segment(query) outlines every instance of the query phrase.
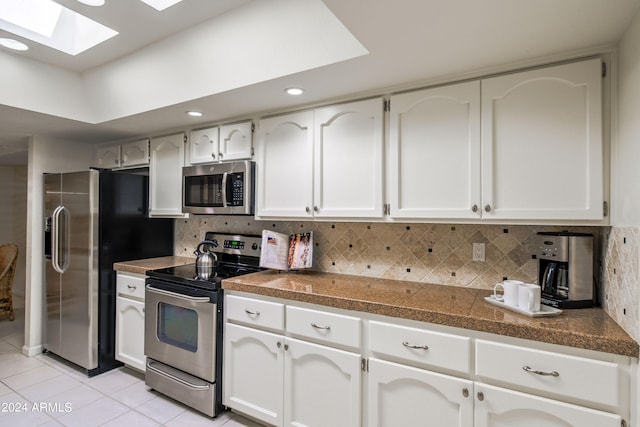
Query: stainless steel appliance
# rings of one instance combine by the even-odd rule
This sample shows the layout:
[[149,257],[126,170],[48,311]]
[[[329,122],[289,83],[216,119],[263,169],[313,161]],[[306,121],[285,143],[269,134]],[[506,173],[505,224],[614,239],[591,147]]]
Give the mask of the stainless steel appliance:
[[232,162],[200,165],[183,168],[183,212],[200,214],[250,215],[254,213],[254,179],[255,163],[250,161]]
[[591,234],[562,232],[538,232],[539,242],[537,256],[539,260],[539,283],[542,289],[541,303],[558,308],[582,308],[594,306],[595,296],[593,250],[595,237]]
[[204,243],[208,250],[217,255],[218,262],[212,275],[199,275],[195,263],[176,267],[147,271],[145,298],[145,353],[147,357],[146,384],[156,390],[212,417],[217,415],[222,409],[222,362],[223,296],[221,285],[223,279],[262,270],[259,266],[261,237],[207,232]]
[[148,177],[104,170],[89,170],[79,172],[44,175],[44,234],[46,307],[44,348],[86,369],[89,377],[121,365],[115,358],[115,310],[116,290],[114,262],[173,254],[173,221],[169,219],[148,219]]

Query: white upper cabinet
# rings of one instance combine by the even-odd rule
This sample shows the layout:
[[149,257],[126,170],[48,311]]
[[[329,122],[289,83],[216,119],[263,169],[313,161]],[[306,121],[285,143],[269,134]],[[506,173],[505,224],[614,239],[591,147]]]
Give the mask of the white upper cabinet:
[[210,163],[217,160],[219,136],[219,127],[212,127],[210,128],[202,129],[191,131],[189,136],[189,158],[190,164]]
[[149,139],[141,139],[143,140],[134,141],[126,143],[103,146],[96,148],[96,166],[102,168],[114,169],[119,168],[143,167],[149,165]]
[[257,186],[256,215],[264,217],[305,217],[313,202],[313,111],[308,111],[260,120],[257,172],[256,176]]
[[144,139],[138,141],[122,144],[121,149],[122,153],[121,164],[121,168],[128,168],[132,167],[145,166],[149,164],[149,139]]
[[149,187],[149,215],[159,217],[173,217],[180,218],[188,215],[182,213],[182,169],[184,165],[185,137],[183,133],[151,139],[150,146]]
[[595,59],[581,62],[504,75],[498,77],[392,96],[390,100],[389,180],[389,218],[538,221],[601,221],[604,217],[604,165],[603,156],[601,59]]
[[389,204],[389,216],[393,218],[480,218],[481,214],[478,206],[481,200],[480,195],[480,81],[465,83],[397,95],[390,98]]
[[253,147],[253,125],[251,121],[220,126],[220,133],[218,159],[221,161],[228,161],[244,159],[251,159]]
[[313,209],[315,217],[348,218],[381,218],[383,214],[383,152],[384,148],[383,129],[383,103],[381,98],[321,108],[315,111],[314,160],[315,177],[314,184],[314,204]]
[[189,141],[189,164],[197,164],[245,159],[251,159],[253,152],[253,125],[251,121],[239,123],[213,127],[191,131]]
[[98,147],[96,150],[96,166],[100,168],[108,168],[108,169],[120,167],[121,161],[121,147],[120,143],[115,145],[110,145]]
[[383,201],[383,104],[381,98],[339,105],[261,120],[258,152],[257,195],[257,217],[308,218],[381,218]]
[[601,59],[585,61],[496,77],[482,81],[482,199],[483,219],[599,220],[603,219],[603,156]]

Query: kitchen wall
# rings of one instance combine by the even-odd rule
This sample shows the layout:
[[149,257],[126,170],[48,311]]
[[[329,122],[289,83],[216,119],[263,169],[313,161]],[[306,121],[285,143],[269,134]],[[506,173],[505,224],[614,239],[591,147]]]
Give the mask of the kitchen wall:
[[11,243],[18,244],[19,254],[12,288],[14,307],[23,307],[25,291],[25,250],[26,246],[27,180],[27,166],[5,166],[0,168],[0,200],[4,201],[0,205],[0,244]]
[[640,343],[640,279],[639,274],[640,254],[640,169],[637,164],[640,159],[640,78],[640,14],[636,14],[635,18],[624,34],[620,43],[618,52],[617,89],[617,101],[612,104],[617,110],[617,121],[613,124],[611,180],[612,178],[612,227],[606,238],[606,253],[603,271],[603,284],[606,294],[603,303],[603,307],[611,317],[627,331],[635,339]]
[[[505,277],[531,282],[537,282],[537,260],[532,258],[537,232],[567,230],[593,233],[599,238],[602,228],[595,227],[567,227],[476,225],[319,222],[300,222],[258,221],[250,217],[204,216],[176,221],[176,255],[190,256],[199,242],[203,240],[205,231],[232,232],[258,234],[267,229],[289,234],[302,231],[313,231],[315,240],[314,255],[314,269],[319,271],[467,287],[490,289]],[[472,246],[474,242],[485,243],[486,262],[472,262]]]

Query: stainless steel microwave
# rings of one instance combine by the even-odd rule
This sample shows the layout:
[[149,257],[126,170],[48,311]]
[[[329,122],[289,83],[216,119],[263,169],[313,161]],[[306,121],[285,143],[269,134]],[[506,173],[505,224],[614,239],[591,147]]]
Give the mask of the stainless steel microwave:
[[255,163],[250,161],[238,161],[234,162],[198,165],[183,168],[183,212],[197,214],[253,215],[254,211],[254,185]]

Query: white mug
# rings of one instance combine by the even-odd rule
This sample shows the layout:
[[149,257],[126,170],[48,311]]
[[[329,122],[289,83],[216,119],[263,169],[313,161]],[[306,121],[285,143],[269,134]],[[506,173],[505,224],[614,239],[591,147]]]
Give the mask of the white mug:
[[[496,300],[501,301],[508,305],[515,306],[519,306],[519,286],[524,282],[515,280],[506,280],[500,283],[499,283],[494,286],[494,291],[493,295]],[[500,286],[503,291],[502,295],[498,295],[497,291]]]
[[531,312],[539,312],[541,307],[540,308],[541,300],[541,288],[539,285],[524,283],[520,285],[519,292],[518,307],[523,310]]

